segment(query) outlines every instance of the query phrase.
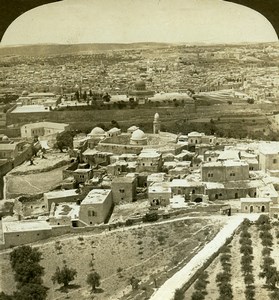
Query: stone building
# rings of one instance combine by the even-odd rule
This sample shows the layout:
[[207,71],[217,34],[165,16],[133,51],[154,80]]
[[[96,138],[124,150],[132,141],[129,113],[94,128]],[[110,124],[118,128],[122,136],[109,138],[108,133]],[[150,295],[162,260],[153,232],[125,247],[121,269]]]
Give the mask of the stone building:
[[242,198],[240,199],[241,205],[241,212],[244,213],[262,213],[269,212],[270,210],[270,205],[272,201],[270,198]]
[[23,125],[20,129],[21,131],[21,137],[30,138],[36,136],[41,137],[39,136],[44,136],[57,134],[70,129],[70,128],[69,124],[62,123],[46,122],[38,122],[36,123],[32,123]]
[[161,153],[156,151],[157,150],[144,150],[139,154],[137,162],[138,161],[137,171],[139,172],[143,172],[156,173],[161,171],[163,163],[162,159],[162,155]]
[[113,205],[112,196],[112,191],[109,189],[94,189],[90,191],[83,201],[80,203],[79,218],[80,220],[88,225],[92,225],[97,224],[104,223],[108,217],[111,211]]
[[247,162],[243,161],[238,161],[228,160],[226,161],[208,162],[203,164],[201,168],[202,180],[202,181],[207,182],[217,182],[236,181],[245,180],[249,179],[249,165]]
[[170,198],[172,197],[172,193],[170,185],[170,182],[155,182],[151,184],[148,189],[148,198],[151,205],[152,206],[167,206],[170,202]]
[[112,180],[111,187],[112,191],[113,201],[115,204],[131,202],[135,200],[136,198],[136,193],[137,181],[136,177],[127,176],[123,177],[117,177]]
[[194,201],[197,199],[202,199],[202,195],[205,194],[205,187],[204,183],[196,181],[189,181],[186,179],[175,179],[170,182],[170,184],[171,190],[173,195],[184,195],[185,199]]

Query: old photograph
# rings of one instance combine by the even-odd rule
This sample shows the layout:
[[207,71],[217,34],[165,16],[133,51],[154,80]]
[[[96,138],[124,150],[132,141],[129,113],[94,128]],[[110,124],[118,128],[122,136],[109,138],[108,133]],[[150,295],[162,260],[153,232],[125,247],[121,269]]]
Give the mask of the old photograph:
[[179,0],[3,0],[0,6],[0,300],[274,300],[279,300],[279,5],[275,0],[265,1]]

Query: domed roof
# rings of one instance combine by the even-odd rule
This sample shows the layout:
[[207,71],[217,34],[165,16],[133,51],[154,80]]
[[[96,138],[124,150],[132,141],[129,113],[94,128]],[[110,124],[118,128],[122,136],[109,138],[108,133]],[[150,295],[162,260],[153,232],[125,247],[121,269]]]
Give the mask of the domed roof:
[[95,129],[94,127],[90,133],[90,135],[101,135],[105,134],[105,132],[102,128],[98,127],[95,127]]
[[3,141],[5,141],[9,140],[8,136],[4,135],[2,138]]
[[135,131],[140,128],[134,125],[130,127],[126,130],[129,131]]
[[22,93],[22,96],[28,96],[29,92],[28,94],[28,91],[24,90]]
[[135,85],[135,89],[138,90],[145,90],[146,89],[146,85],[144,81],[140,80],[136,82]]
[[159,114],[156,112],[154,116],[154,120],[159,120]]
[[136,130],[132,133],[131,139],[134,140],[139,140],[137,141],[141,140],[145,140],[147,138],[145,134],[142,130],[138,129]]

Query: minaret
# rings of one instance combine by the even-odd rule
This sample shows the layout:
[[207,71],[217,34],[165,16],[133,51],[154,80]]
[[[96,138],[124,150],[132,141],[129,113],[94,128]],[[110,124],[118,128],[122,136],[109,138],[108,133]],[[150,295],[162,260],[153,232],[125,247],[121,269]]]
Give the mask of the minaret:
[[159,114],[157,113],[156,112],[154,116],[153,127],[153,133],[155,134],[159,134],[160,132],[160,125]]

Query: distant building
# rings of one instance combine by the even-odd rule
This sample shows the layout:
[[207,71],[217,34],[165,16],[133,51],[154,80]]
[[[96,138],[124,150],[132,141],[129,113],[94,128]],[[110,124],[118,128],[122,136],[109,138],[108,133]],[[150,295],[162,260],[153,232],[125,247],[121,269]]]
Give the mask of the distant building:
[[45,136],[50,135],[57,134],[70,129],[70,128],[69,124],[62,123],[46,122],[38,122],[36,123],[32,123],[21,126],[21,137],[32,138],[30,137],[39,136]]

